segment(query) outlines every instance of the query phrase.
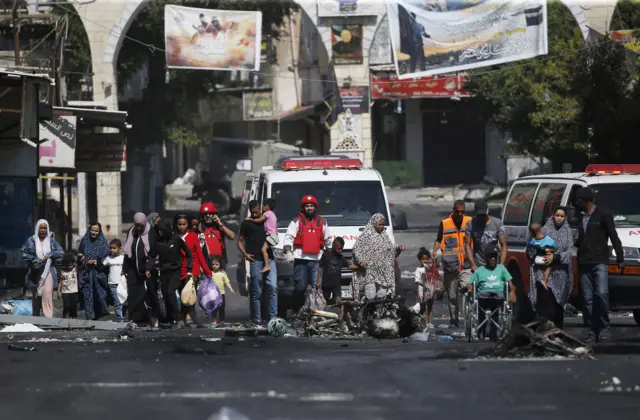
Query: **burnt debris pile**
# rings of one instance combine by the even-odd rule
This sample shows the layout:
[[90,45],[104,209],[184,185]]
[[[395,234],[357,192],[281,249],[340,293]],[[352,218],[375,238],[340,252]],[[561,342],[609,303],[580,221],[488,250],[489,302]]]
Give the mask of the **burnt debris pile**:
[[306,336],[335,337],[360,337],[369,335],[375,338],[388,339],[408,337],[417,332],[424,331],[427,327],[424,318],[413,312],[405,306],[402,297],[387,297],[382,299],[358,301],[345,301],[339,306],[329,307],[327,311],[309,309],[303,310],[299,316]]
[[561,329],[555,327],[553,323],[544,319],[540,319],[525,325],[514,324],[508,334],[504,337],[492,348],[481,351],[479,356],[503,358],[546,357],[561,357],[587,359],[594,357],[591,347],[572,336]]

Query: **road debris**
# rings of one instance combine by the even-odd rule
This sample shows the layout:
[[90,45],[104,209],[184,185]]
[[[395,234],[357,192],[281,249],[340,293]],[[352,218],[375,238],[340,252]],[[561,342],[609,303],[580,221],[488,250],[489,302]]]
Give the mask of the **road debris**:
[[345,300],[338,306],[328,307],[334,312],[309,309],[302,310],[299,317],[306,336],[337,337],[362,337],[367,335],[381,339],[387,339],[410,336],[417,332],[422,332],[426,330],[426,322],[423,317],[415,313],[408,307],[404,306],[402,298],[389,297],[381,299],[361,302],[356,300]]
[[601,382],[601,387],[598,391],[605,393],[613,393],[617,392],[619,393],[626,392],[630,393],[631,392],[640,392],[640,385],[629,386],[623,387],[622,382],[619,378],[614,376],[609,380]]
[[21,323],[19,324],[9,325],[1,329],[0,332],[44,332],[44,330],[32,324],[26,323]]
[[27,352],[32,352],[36,351],[36,348],[34,347],[30,347],[20,346],[13,344],[9,344],[8,346],[8,350],[14,351]]
[[502,338],[494,347],[487,350],[482,350],[479,355],[502,358],[547,357],[559,357],[582,359],[593,359],[593,351],[589,346],[555,326],[552,322],[545,320],[538,320],[525,325],[514,324],[508,335]]

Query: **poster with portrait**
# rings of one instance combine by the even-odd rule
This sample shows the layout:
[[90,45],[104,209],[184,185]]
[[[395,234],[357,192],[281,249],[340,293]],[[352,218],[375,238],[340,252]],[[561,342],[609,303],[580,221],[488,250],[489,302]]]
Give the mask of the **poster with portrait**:
[[333,63],[337,65],[344,64],[363,64],[363,24],[333,24],[331,28],[332,56]]
[[547,8],[545,0],[476,0],[472,1],[460,0],[434,1],[408,0],[389,0],[387,7],[389,27],[398,77],[403,79],[442,74],[489,66],[526,59],[547,54]]
[[262,16],[261,12],[206,9],[167,5],[165,9],[165,39],[167,68],[222,70],[259,70],[261,58],[261,34]]

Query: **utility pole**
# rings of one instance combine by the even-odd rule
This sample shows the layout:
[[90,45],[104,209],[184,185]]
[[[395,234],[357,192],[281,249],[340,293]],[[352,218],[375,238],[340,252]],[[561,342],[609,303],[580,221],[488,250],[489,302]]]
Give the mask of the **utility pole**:
[[12,11],[13,36],[15,62],[15,66],[21,66],[20,45],[20,22],[18,6],[18,0],[14,0]]

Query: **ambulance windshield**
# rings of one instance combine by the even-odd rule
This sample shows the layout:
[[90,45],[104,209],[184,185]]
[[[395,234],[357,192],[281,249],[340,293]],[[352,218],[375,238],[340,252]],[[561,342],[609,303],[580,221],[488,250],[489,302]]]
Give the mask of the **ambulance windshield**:
[[275,183],[271,186],[271,195],[276,201],[276,207],[275,212],[278,217],[278,227],[286,228],[300,210],[300,203],[302,196],[311,195],[315,196],[319,203],[319,214],[325,218],[329,226],[365,226],[373,214],[382,213],[389,224],[390,220],[387,213],[387,208],[380,181],[340,181],[330,182],[324,181],[322,182],[297,182]]
[[640,197],[640,183],[617,183],[613,184],[594,184],[590,186],[594,191],[596,205],[611,213],[613,216],[616,227],[622,228],[627,227],[635,227],[640,226],[640,200],[637,198]]

